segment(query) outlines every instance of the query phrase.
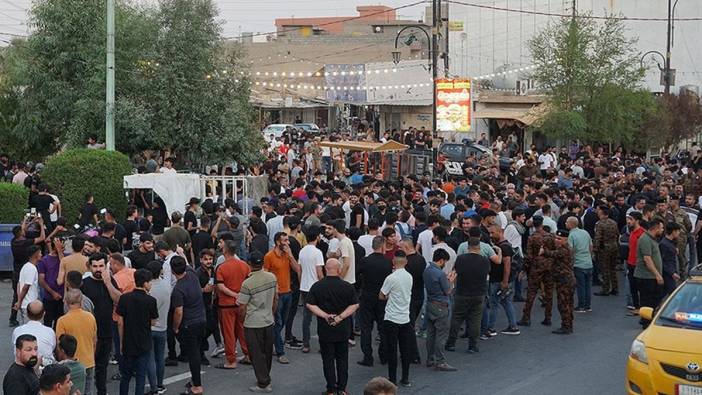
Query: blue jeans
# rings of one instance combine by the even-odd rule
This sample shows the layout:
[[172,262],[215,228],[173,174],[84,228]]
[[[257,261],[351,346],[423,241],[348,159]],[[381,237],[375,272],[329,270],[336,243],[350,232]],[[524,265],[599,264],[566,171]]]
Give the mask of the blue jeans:
[[121,376],[120,383],[120,395],[128,395],[129,391],[129,385],[132,377],[136,377],[135,394],[144,394],[145,381],[151,352],[146,352],[137,356],[129,356],[123,355],[120,367],[120,372]]
[[148,379],[152,391],[159,387],[163,386],[165,362],[166,332],[167,331],[152,331],[152,343],[153,343],[148,366]]
[[284,339],[281,333],[284,329],[288,318],[288,312],[289,312],[292,300],[292,295],[289,291],[288,293],[282,293],[278,295],[278,302],[275,316],[274,339],[275,350],[277,355],[279,357],[285,354],[284,343]]
[[303,305],[303,317],[302,328],[303,346],[309,348],[311,335],[310,329],[313,316],[312,312],[306,307],[306,302],[308,298],[309,293],[304,291],[300,291],[300,298]]
[[592,275],[593,269],[585,269],[574,267],[574,272],[576,279],[576,291],[578,300],[576,308],[581,309],[587,309],[591,308],[592,282]]
[[[500,282],[495,283],[489,283],[488,296],[488,301],[490,310],[487,319],[487,329],[494,329],[496,321],[498,304],[502,306],[506,314],[509,325],[512,329],[517,327],[515,312],[512,300],[512,295],[504,299],[500,299],[497,294],[501,287]],[[508,284],[508,288],[512,288],[512,283]]]

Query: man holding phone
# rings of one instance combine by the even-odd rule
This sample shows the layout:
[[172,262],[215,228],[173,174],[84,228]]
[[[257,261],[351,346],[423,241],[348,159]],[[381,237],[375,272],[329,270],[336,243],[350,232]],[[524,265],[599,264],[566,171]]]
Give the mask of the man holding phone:
[[[216,269],[216,281],[219,315],[224,341],[225,362],[216,367],[220,369],[233,369],[237,367],[236,345],[237,339],[245,356],[241,363],[250,364],[248,348],[244,335],[244,317],[238,308],[237,301],[242,284],[251,271],[250,266],[238,258],[235,253],[237,246],[236,242],[232,240],[226,240],[223,244],[223,253],[226,260]],[[202,265],[206,263],[201,260]]]

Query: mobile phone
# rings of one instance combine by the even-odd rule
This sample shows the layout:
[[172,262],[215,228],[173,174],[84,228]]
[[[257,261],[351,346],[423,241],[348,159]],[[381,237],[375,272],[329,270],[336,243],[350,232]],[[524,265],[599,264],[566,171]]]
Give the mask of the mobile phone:
[[210,278],[208,284],[210,285],[214,285],[214,278]]
[[36,214],[36,208],[32,207],[30,210],[31,215],[32,214]]

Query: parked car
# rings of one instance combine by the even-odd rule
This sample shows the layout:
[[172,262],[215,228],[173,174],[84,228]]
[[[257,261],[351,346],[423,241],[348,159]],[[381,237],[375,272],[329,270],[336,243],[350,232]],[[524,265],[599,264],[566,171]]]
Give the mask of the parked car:
[[298,123],[293,125],[293,127],[304,130],[305,132],[313,134],[319,134],[320,132],[320,128],[314,123]]
[[[462,165],[467,157],[473,154],[478,158],[488,155],[489,156],[493,154],[489,148],[476,143],[466,138],[463,143],[448,142],[442,143],[439,147],[439,154],[443,155],[446,159],[446,167],[449,174],[456,175],[462,175]],[[499,157],[500,169],[502,171],[508,171],[512,163],[511,159],[507,157]]]
[[691,270],[689,278],[685,281],[662,303],[656,312],[650,307],[642,307],[639,311],[639,315],[651,323],[632,343],[627,363],[625,390],[628,395],[649,395],[662,394],[693,395],[702,394],[702,331],[702,264]]
[[271,134],[275,136],[275,138],[277,138],[282,137],[283,133],[286,129],[288,127],[289,127],[293,128],[294,126],[290,124],[273,124],[266,126],[262,131],[262,135],[263,133],[264,137],[269,138]]

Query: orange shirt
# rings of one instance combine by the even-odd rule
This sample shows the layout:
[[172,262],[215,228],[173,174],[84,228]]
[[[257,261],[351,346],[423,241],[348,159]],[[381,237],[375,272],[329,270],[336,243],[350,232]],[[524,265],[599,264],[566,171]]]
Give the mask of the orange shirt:
[[[243,282],[248,276],[251,271],[250,266],[245,262],[236,258],[232,258],[226,260],[216,268],[216,282],[225,286],[230,290],[239,293]],[[218,307],[229,307],[236,306],[236,299],[217,290],[218,300]]]
[[[112,275],[116,283],[119,290],[123,294],[133,291],[135,287],[134,273],[136,270],[132,268],[126,268],[125,268]],[[116,313],[116,304],[115,302],[112,317],[113,321],[118,322],[118,316]]]
[[278,293],[287,293],[291,291],[291,277],[290,270],[291,272],[290,260],[287,255],[278,255],[277,249],[273,249],[264,256],[264,264],[263,268],[267,271],[273,273],[276,277],[278,284]]
[[93,315],[81,309],[70,310],[57,321],[56,328],[56,334],[57,340],[63,334],[69,334],[75,337],[77,341],[77,347],[75,355],[79,361],[87,368],[91,368],[95,366],[94,353],[95,355],[95,342],[97,338],[97,328],[95,319]]

